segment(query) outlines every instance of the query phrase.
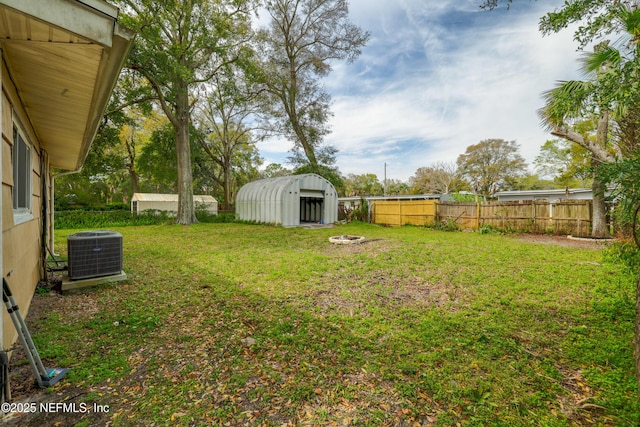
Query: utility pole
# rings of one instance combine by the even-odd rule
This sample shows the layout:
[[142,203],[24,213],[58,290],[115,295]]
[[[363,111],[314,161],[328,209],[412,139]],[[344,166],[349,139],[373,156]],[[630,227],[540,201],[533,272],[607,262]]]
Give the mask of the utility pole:
[[387,180],[387,164],[385,161],[384,166],[384,172],[383,191],[383,196],[387,197],[386,196]]

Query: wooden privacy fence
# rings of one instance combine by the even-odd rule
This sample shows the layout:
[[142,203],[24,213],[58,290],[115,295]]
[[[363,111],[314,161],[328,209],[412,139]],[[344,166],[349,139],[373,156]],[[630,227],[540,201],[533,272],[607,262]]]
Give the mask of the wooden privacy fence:
[[437,221],[445,223],[452,222],[462,229],[478,229],[485,226],[517,232],[547,233],[579,235],[590,235],[591,226],[592,200],[561,200],[550,203],[546,200],[538,200],[499,202],[440,202],[436,200],[400,201],[376,201],[371,204],[371,223],[397,226],[410,224],[415,225],[427,225]]
[[378,224],[382,224],[394,226],[407,225],[426,225],[432,223],[436,217],[437,209],[437,200],[399,200],[397,201],[379,201],[371,202],[371,222]]

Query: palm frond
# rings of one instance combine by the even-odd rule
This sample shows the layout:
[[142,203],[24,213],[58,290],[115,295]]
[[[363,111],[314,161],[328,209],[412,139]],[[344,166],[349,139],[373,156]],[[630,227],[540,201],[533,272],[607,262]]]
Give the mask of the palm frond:
[[580,62],[581,62],[580,71],[586,76],[591,76],[607,69],[620,67],[623,57],[620,51],[611,46],[607,43],[603,43],[596,46],[594,52],[584,54]]
[[616,19],[622,28],[637,41],[640,36],[640,10],[637,5],[630,5],[623,3],[621,3],[618,10],[616,15]]
[[542,125],[546,130],[552,130],[557,126],[565,125],[568,120],[580,117],[584,112],[585,102],[590,95],[590,89],[593,83],[575,80],[569,81],[560,81],[557,86],[553,89],[543,92],[542,96],[545,101],[545,106],[537,111]]

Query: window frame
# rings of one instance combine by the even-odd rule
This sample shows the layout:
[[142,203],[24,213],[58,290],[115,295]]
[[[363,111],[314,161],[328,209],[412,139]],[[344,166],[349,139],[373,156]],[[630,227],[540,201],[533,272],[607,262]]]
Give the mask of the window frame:
[[21,126],[14,118],[13,123],[13,133],[12,158],[11,158],[13,173],[12,202],[14,221],[16,225],[33,219],[33,161],[32,159],[33,147]]

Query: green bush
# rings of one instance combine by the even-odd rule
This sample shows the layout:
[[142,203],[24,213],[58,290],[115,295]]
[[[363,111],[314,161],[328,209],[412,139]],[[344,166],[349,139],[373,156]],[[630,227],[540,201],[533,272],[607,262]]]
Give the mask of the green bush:
[[351,216],[349,221],[353,221],[368,222],[369,218],[369,203],[363,198],[361,198],[359,207],[355,209],[351,212]]
[[109,211],[94,211],[75,210],[71,211],[59,211],[55,213],[54,220],[55,228],[62,229],[99,228],[144,225],[169,224],[175,221],[173,217],[164,212],[154,211],[149,211],[138,214],[134,214],[128,211],[117,210]]
[[354,221],[363,222],[369,222],[369,204],[365,198],[361,198],[358,206],[352,209],[350,208],[345,208],[344,206],[340,206],[338,212],[338,220],[343,221],[350,222]]
[[57,204],[58,200],[56,200],[56,204],[55,208],[56,212],[63,211],[86,211],[90,212],[101,211],[130,211],[130,205],[125,203],[112,203],[104,205],[87,205],[83,204],[71,205],[64,203]]
[[619,263],[624,265],[634,272],[640,271],[640,250],[632,239],[616,241],[603,250],[604,259],[610,262]]
[[213,214],[207,211],[201,210],[196,210],[196,217],[200,222],[205,223],[230,223],[236,221],[234,213],[227,212],[223,213]]
[[[151,210],[136,214],[128,211],[119,210],[99,211],[71,210],[73,211],[56,211],[54,219],[56,229],[87,229],[130,226],[159,225],[173,224],[175,221],[175,216],[163,211]],[[198,210],[196,213],[197,220],[204,223],[227,223],[236,221],[233,213],[212,214],[206,211]]]
[[[504,232],[503,231],[491,225],[488,224],[484,224],[479,227],[478,232],[480,234],[501,234]],[[506,232],[510,232],[509,228],[508,230],[507,228]]]
[[464,193],[453,193],[449,195],[453,198],[454,202],[471,202],[484,201],[484,196],[479,196],[474,194]]
[[623,199],[612,210],[611,214],[616,236],[626,238],[633,237],[633,216],[636,205],[625,199]]
[[460,231],[460,227],[453,218],[448,218],[440,219],[438,218],[426,226],[428,228],[440,231],[445,231],[449,232],[454,231]]

